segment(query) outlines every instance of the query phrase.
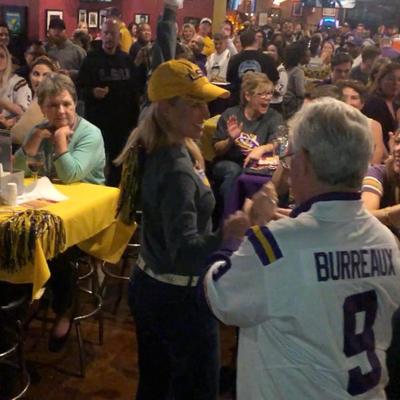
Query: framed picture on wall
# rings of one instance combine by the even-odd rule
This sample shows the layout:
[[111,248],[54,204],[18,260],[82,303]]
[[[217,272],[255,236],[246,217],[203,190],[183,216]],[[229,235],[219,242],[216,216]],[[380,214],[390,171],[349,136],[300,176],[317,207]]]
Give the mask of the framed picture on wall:
[[148,14],[136,14],[135,17],[135,23],[140,24],[145,23],[149,23],[150,21],[150,15]]
[[196,27],[199,25],[201,19],[196,17],[193,17],[187,16],[185,17],[184,18],[184,23],[189,23]]
[[281,17],[281,10],[278,8],[270,8],[268,12],[268,16],[272,18],[273,20],[273,22],[279,22]]
[[98,15],[99,15],[97,11],[89,11],[88,14],[88,28],[97,28],[98,26]]
[[81,23],[87,23],[87,10],[85,9],[79,9],[78,12],[78,24]]
[[27,12],[26,7],[12,6],[4,6],[2,12],[3,10],[3,20],[7,25],[10,31],[12,36],[16,36],[25,35],[27,31],[27,23],[26,18]]
[[293,3],[292,4],[292,17],[301,17],[303,12],[303,7],[301,2],[295,2]]
[[58,19],[63,19],[63,11],[61,10],[47,10],[45,11],[46,19],[46,32],[48,31],[50,22],[53,19],[60,18]]
[[99,11],[99,27],[101,27],[102,26],[105,19],[106,19],[108,15],[108,11],[107,9],[103,9]]

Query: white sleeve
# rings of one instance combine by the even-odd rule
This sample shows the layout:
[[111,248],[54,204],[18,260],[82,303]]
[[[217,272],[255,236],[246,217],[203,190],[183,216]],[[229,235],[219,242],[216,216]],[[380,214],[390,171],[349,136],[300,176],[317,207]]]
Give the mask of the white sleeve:
[[233,42],[233,40],[232,38],[228,38],[227,41],[227,47],[229,50],[231,56],[236,55],[238,52]]
[[288,81],[288,76],[286,71],[284,70],[280,70],[279,73],[280,77],[278,82],[275,88],[277,92],[279,92],[280,97],[285,95],[287,91]]
[[30,104],[32,100],[32,94],[31,90],[28,85],[24,80],[17,82],[13,90],[13,103],[14,103],[20,106],[23,110],[24,111],[26,111]]
[[266,320],[268,316],[268,306],[267,299],[269,294],[267,286],[268,270],[276,263],[281,262],[278,258],[267,265],[263,264],[262,259],[256,254],[254,246],[248,238],[242,244],[237,252],[231,257],[230,262],[218,262],[214,263],[206,275],[204,281],[204,288],[207,301],[214,315],[225,324],[241,327],[248,327],[257,325]]

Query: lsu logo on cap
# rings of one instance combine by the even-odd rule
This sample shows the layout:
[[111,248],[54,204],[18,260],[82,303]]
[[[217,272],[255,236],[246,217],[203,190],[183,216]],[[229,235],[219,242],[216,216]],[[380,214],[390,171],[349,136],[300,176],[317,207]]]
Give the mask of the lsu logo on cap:
[[274,262],[283,257],[281,250],[272,234],[268,228],[264,226],[254,226],[250,228],[246,235],[248,239],[252,245],[262,264],[266,266]]
[[188,78],[189,76],[190,80],[195,81],[205,76],[203,74],[201,70],[202,69],[190,69],[188,72]]

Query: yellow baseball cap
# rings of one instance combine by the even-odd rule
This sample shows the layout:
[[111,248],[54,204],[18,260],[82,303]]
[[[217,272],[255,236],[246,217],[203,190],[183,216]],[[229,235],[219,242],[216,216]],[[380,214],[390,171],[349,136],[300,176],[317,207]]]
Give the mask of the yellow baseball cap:
[[200,68],[196,65],[183,58],[178,60],[171,60],[161,64],[155,70],[151,76],[148,85],[148,98],[153,102],[169,99],[175,97],[188,97],[207,102],[211,101],[219,97],[229,98],[230,92],[215,85],[210,83],[208,79],[203,74]]

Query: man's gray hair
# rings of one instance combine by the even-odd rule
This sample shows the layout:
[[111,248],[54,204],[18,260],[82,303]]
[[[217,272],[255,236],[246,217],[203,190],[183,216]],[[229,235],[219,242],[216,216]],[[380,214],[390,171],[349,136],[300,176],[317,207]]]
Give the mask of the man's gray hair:
[[329,185],[352,189],[359,189],[363,178],[366,172],[373,149],[373,140],[368,119],[356,109],[342,102],[332,98],[323,97],[304,106],[289,122],[291,134],[291,143],[295,152],[304,149],[309,155],[310,162],[319,181]]
[[65,90],[69,92],[75,103],[77,103],[77,95],[75,86],[72,80],[67,75],[58,73],[54,73],[47,76],[40,84],[37,90],[37,96],[39,105],[43,105],[46,98],[56,96],[63,92]]

